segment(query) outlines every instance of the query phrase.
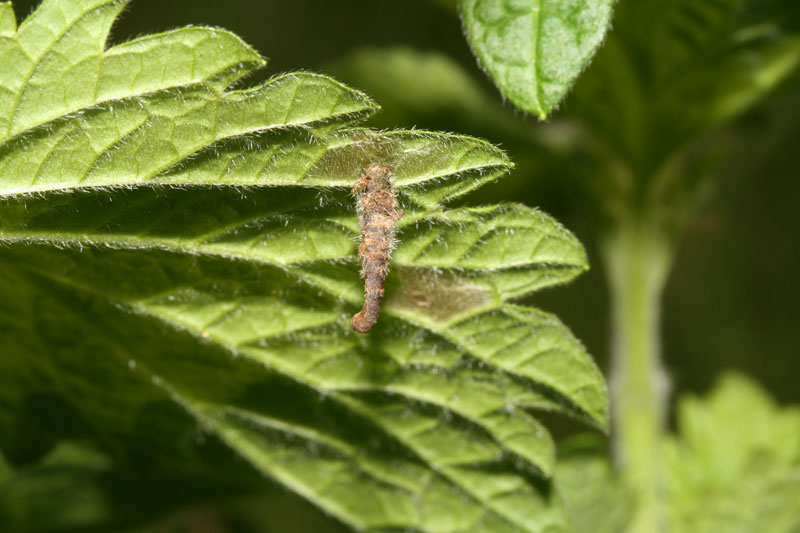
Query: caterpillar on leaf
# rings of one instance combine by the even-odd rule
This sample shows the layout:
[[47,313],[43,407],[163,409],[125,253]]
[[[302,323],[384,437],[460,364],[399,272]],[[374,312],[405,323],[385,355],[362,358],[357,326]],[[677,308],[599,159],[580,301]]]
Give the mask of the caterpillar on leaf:
[[358,211],[360,215],[361,241],[358,250],[362,265],[361,275],[364,280],[364,304],[362,310],[352,317],[349,324],[356,332],[369,332],[376,323],[380,313],[385,281],[388,271],[391,252],[394,242],[396,222],[403,216],[404,212],[399,206],[391,182],[391,169],[385,166],[375,164],[368,167],[353,187],[352,194],[358,198]]

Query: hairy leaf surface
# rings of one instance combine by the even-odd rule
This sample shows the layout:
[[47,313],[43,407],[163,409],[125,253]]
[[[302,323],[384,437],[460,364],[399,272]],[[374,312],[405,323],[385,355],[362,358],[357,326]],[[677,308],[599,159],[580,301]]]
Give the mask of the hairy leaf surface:
[[481,63],[506,97],[517,106],[544,119],[559,103],[602,41],[609,24],[613,0],[566,2],[555,0],[458,0],[468,40]]
[[[550,482],[554,459],[552,438],[536,417],[537,410],[557,411],[605,428],[607,417],[604,381],[583,347],[555,317],[508,301],[573,278],[587,268],[584,252],[577,240],[547,215],[522,205],[445,208],[444,204],[505,173],[512,165],[500,150],[483,141],[465,136],[419,131],[374,132],[354,125],[378,109],[370,98],[325,76],[303,72],[276,76],[255,87],[231,87],[264,61],[236,36],[222,30],[191,26],[105,48],[108,29],[126,2],[117,0],[47,0],[17,30],[9,4],[0,4],[0,296],[0,346],[0,448],[13,466],[36,461],[61,440],[91,440],[121,468],[151,479],[162,475],[249,490],[267,480],[298,495],[353,529],[375,531],[557,531],[564,521]],[[351,190],[366,165],[389,165],[405,216],[401,218],[379,326],[366,336],[351,332],[347,320],[363,302],[357,246],[360,229]]]

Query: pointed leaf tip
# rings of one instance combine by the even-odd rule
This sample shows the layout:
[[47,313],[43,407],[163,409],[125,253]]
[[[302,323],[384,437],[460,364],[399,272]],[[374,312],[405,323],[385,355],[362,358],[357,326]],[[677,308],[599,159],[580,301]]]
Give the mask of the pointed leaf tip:
[[513,2],[498,0],[458,0],[467,39],[480,62],[505,96],[518,107],[545,119],[560,102],[603,40],[610,21],[614,0],[580,0],[576,2],[564,2],[560,0],[524,0]]
[[0,37],[13,35],[16,31],[16,20],[13,8],[11,2],[2,2],[0,5]]

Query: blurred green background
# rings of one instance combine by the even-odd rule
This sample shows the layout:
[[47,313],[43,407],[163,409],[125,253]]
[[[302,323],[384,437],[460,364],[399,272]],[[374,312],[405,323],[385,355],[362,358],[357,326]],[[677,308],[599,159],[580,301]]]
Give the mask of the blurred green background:
[[[401,2],[366,0],[225,0],[133,0],[115,27],[111,37],[116,43],[145,34],[198,23],[233,30],[270,61],[261,77],[298,69],[328,73],[376,98],[384,110],[368,123],[379,128],[410,127],[470,133],[505,148],[518,166],[509,176],[469,197],[469,204],[501,200],[521,202],[544,209],[578,235],[589,251],[592,271],[571,285],[538,295],[530,302],[559,315],[584,342],[604,370],[608,369],[609,333],[607,292],[591,233],[592,220],[583,214],[574,181],[565,177],[570,171],[547,159],[547,146],[558,150],[565,130],[557,110],[546,124],[507,105],[478,66],[464,38],[459,19],[447,0],[405,0]],[[800,252],[797,233],[800,228],[800,173],[795,152],[800,144],[800,76],[796,75],[769,98],[712,141],[708,149],[718,151],[721,168],[706,201],[681,239],[678,256],[664,296],[663,357],[676,394],[686,391],[705,392],[722,371],[734,368],[755,378],[783,403],[800,403],[800,389],[795,381],[800,372]],[[370,80],[367,61],[357,61],[363,49],[386,49],[400,47],[430,64],[425,73],[398,72],[399,80]],[[470,86],[442,86],[429,76],[437,70],[439,54],[462,69]],[[28,14],[38,2],[21,0],[13,2],[19,19]],[[480,103],[481,110],[461,109],[456,101]],[[436,98],[425,91],[429,86],[453,95]],[[545,153],[531,153],[530,139],[534,139]],[[391,88],[402,87],[405,95],[397,95]],[[420,99],[408,92],[416,86]],[[569,111],[569,95],[561,108]],[[495,109],[495,117],[484,115]]]
[[[197,24],[218,26],[235,32],[270,60],[261,77],[298,69],[327,73],[372,95],[385,109],[368,124],[380,128],[412,127],[469,133],[504,147],[518,166],[511,174],[463,201],[474,204],[504,200],[534,205],[551,214],[578,235],[589,251],[592,270],[570,285],[537,295],[528,302],[559,315],[585,343],[607,375],[609,347],[609,305],[602,267],[593,244],[592,220],[582,206],[580,189],[568,164],[570,128],[558,110],[546,124],[507,105],[477,64],[463,36],[460,21],[447,0],[406,0],[399,2],[368,0],[134,0],[111,34],[116,42],[175,27]],[[663,357],[675,397],[685,392],[705,393],[724,371],[737,370],[753,377],[782,403],[800,404],[800,283],[800,248],[796,234],[800,227],[800,173],[796,157],[800,142],[800,78],[797,74],[761,104],[706,144],[720,162],[713,188],[684,233],[664,297]],[[225,508],[214,515],[196,511],[167,519],[157,530],[224,531]],[[284,516],[307,516],[310,522],[297,531],[319,531],[316,512],[294,498],[272,499],[267,513],[278,525]],[[396,80],[370,69],[371,52],[400,46]],[[245,521],[248,505],[257,507],[258,521],[265,517],[264,500],[254,497],[253,502],[233,501],[231,515]],[[14,3],[19,20],[31,11],[36,2],[19,0]],[[561,108],[569,111],[569,95]]]

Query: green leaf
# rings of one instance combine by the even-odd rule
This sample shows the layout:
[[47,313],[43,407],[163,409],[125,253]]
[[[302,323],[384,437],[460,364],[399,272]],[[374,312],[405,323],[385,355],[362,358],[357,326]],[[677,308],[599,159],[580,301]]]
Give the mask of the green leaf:
[[0,35],[5,36],[9,36],[14,34],[16,30],[16,21],[13,9],[10,3],[3,2],[5,3],[0,4]]
[[800,409],[778,407],[757,384],[742,376],[733,374],[723,377],[710,395],[703,400],[690,396],[683,398],[678,405],[678,419],[679,437],[671,440],[667,449],[672,524],[675,530],[694,532],[717,531],[721,530],[734,532],[761,531],[773,533],[797,531],[800,523],[797,512],[797,503],[800,499]]
[[613,0],[571,2],[567,3],[555,0],[458,0],[468,40],[481,63],[506,97],[517,106],[544,119],[559,103],[602,41],[610,22]]
[[[685,533],[744,532],[794,533],[800,526],[796,505],[800,498],[800,407],[778,407],[762,388],[745,376],[729,374],[722,377],[712,391],[704,398],[686,395],[679,398],[677,406],[677,432],[667,438],[665,449],[665,479],[664,506],[668,513],[670,530]],[[559,444],[560,457],[556,477],[573,529],[577,533],[625,531],[636,495],[630,493],[610,464],[609,454],[596,444],[596,435],[577,436]]]
[[607,446],[605,442],[600,443],[595,435],[584,434],[570,437],[559,443],[559,461],[556,473],[556,482],[563,496],[572,533],[616,533],[629,530],[635,496],[625,487],[608,458]]
[[[62,441],[38,461],[17,470],[7,479],[0,480],[0,517],[5,531],[51,531],[68,530],[159,531],[169,526],[181,531],[197,520],[242,528],[244,518],[255,526],[279,529],[287,522],[296,524],[301,530],[330,533],[340,533],[346,529],[334,524],[320,512],[298,498],[260,482],[261,487],[251,487],[246,493],[217,479],[214,487],[204,486],[202,480],[173,476],[168,479],[116,468],[112,457],[87,442]],[[201,505],[191,505],[201,497]],[[175,506],[185,506],[176,513]]]
[[[606,428],[606,385],[584,348],[555,317],[508,301],[572,279],[588,267],[581,244],[551,218],[523,205],[445,208],[444,204],[500,176],[512,166],[503,152],[483,141],[465,136],[419,131],[373,132],[353,125],[378,109],[370,98],[323,75],[288,73],[248,89],[230,86],[264,63],[252,49],[224,30],[196,27],[179,29],[104,48],[108,28],[126,2],[103,0],[47,0],[15,31],[7,3],[0,6],[0,64],[11,65],[0,78],[0,301],[0,345],[7,347],[0,364],[0,447],[12,466],[32,464],[63,440],[88,441],[113,460],[113,475],[158,485],[161,477],[197,487],[196,498],[207,498],[222,486],[246,493],[270,480],[352,528],[371,531],[401,529],[430,532],[558,531],[565,523],[551,482],[555,453],[551,437],[536,417],[537,410],[557,411]],[[403,208],[380,323],[369,335],[352,333],[346,321],[364,302],[357,247],[360,229],[350,189],[365,167],[376,162],[392,167],[395,191]],[[100,530],[118,522],[100,511],[92,519]]]

